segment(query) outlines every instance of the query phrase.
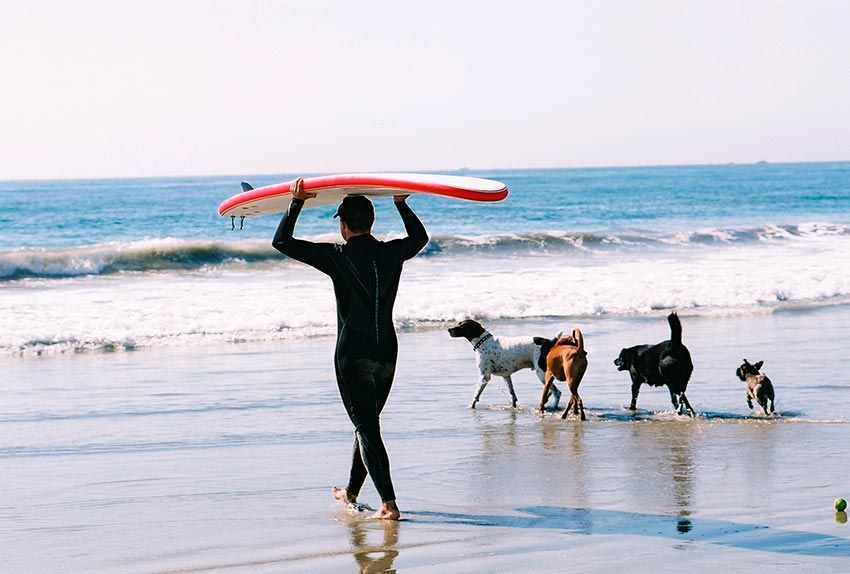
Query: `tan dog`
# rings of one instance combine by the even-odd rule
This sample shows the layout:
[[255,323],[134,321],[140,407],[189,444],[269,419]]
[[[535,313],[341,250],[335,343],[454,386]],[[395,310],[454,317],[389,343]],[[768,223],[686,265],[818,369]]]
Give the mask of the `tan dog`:
[[542,413],[548,395],[549,389],[555,379],[559,381],[566,381],[571,396],[562,417],[566,417],[572,407],[574,414],[580,414],[581,420],[586,420],[582,400],[578,393],[579,386],[588,364],[581,331],[578,329],[574,329],[571,336],[557,339],[546,357],[546,367],[545,380],[540,408]]

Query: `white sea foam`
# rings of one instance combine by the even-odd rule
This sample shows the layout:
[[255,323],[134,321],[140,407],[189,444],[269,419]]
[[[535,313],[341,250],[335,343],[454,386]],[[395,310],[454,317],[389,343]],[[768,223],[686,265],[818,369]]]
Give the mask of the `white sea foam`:
[[[427,326],[475,316],[484,319],[654,314],[670,309],[709,315],[771,312],[782,307],[843,303],[850,300],[850,235],[814,225],[802,226],[794,241],[754,241],[731,245],[694,243],[660,249],[615,248],[595,250],[528,251],[522,257],[509,250],[482,257],[466,250],[453,257],[419,257],[407,263],[395,310],[396,322],[407,327]],[[336,320],[332,287],[325,276],[303,265],[280,259],[260,265],[243,265],[233,258],[226,264],[160,270],[154,273],[118,273],[59,279],[36,278],[0,283],[0,353],[55,352],[84,349],[121,349],[218,341],[251,341],[333,334]],[[242,246],[246,253],[267,248],[251,244]]]

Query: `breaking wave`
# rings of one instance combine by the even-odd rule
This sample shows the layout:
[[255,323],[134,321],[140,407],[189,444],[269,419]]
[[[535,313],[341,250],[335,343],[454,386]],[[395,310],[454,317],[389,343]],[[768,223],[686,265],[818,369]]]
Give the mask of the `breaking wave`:
[[[0,282],[31,278],[62,278],[130,272],[189,271],[231,264],[250,265],[272,263],[279,264],[284,261],[267,240],[245,240],[233,242],[162,238],[123,243],[115,242],[86,246],[47,249],[25,248],[0,252]],[[706,245],[738,245],[761,242],[788,242],[850,236],[850,226],[830,223],[806,223],[795,225],[771,225],[742,229],[707,229],[672,233],[666,235],[633,231],[618,233],[591,233],[556,231],[484,235],[435,235],[424,250],[424,256],[477,254],[530,255],[573,251],[580,252],[644,249],[666,249],[677,246]],[[336,241],[339,236],[329,234],[309,238],[318,241]]]

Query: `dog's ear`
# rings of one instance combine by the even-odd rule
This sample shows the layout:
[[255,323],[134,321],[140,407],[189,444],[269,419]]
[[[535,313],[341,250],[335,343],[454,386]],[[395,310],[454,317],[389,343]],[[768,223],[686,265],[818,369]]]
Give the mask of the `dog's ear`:
[[753,365],[756,370],[760,370],[763,365],[764,361],[759,361]]
[[542,347],[551,342],[550,340],[542,337],[533,337],[533,340],[534,344]]
[[471,336],[473,337],[480,336],[485,330],[481,324],[477,321],[473,319],[466,319],[458,325],[463,329],[464,336]]

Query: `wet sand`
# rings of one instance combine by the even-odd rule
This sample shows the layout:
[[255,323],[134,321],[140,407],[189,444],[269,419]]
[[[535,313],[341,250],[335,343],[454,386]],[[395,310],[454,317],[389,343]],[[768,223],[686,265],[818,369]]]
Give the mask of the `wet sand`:
[[[629,379],[611,364],[620,347],[667,338],[664,318],[507,322],[488,325],[496,335],[550,334],[579,325],[585,333],[590,365],[581,389],[589,420],[559,419],[560,412],[535,413],[541,386],[529,370],[514,378],[521,406],[512,410],[502,381],[493,380],[475,411],[466,410],[477,376],[471,346],[438,330],[401,333],[398,377],[382,421],[404,520],[394,525],[366,520],[343,510],[331,497],[331,486],[346,481],[352,431],[337,396],[330,359],[334,340],[322,337],[289,342],[2,359],[4,400],[0,409],[0,543],[0,571],[15,572],[430,572],[610,571],[614,569],[667,572],[696,569],[844,572],[850,552],[850,530],[832,510],[833,498],[850,495],[848,461],[850,384],[842,369],[850,342],[850,308],[836,307],[740,317],[681,317],[696,369],[687,395],[700,416],[694,420],[672,414],[664,389],[643,389],[636,414],[622,409],[629,399]],[[742,357],[762,361],[777,390],[777,417],[765,418],[745,407],[743,384],[733,374]],[[360,500],[378,506],[376,492],[368,482]]]

